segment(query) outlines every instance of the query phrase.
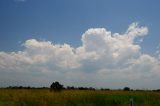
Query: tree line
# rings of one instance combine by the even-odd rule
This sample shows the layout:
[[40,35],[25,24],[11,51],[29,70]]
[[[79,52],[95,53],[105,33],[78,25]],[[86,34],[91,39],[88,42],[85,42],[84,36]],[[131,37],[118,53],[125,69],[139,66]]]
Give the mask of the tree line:
[[[61,91],[66,89],[67,90],[93,90],[93,91],[97,90],[96,88],[92,87],[77,87],[71,86],[63,87],[65,86],[61,84],[57,81],[53,82],[50,86],[51,87],[37,87],[23,86],[10,86],[5,88],[10,89],[50,89],[50,91],[60,92]],[[123,89],[119,89],[117,90],[132,91],[147,91],[160,92],[160,89],[152,90],[146,90],[138,89],[134,90],[129,88],[130,87],[124,87]],[[102,89],[98,89],[104,91],[108,91],[112,89],[106,88],[100,88]]]

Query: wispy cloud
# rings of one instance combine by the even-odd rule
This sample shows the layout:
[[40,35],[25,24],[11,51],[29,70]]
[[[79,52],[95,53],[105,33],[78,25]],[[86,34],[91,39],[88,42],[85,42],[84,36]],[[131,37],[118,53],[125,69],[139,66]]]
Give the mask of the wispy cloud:
[[26,2],[28,0],[13,0],[16,2]]

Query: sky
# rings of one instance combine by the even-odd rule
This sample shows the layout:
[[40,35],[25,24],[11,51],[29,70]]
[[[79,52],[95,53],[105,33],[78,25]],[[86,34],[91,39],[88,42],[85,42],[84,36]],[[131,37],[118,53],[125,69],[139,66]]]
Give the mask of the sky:
[[59,81],[66,86],[82,86],[102,88],[122,88],[126,86],[136,89],[156,89],[160,88],[159,82],[160,80],[160,41],[159,37],[160,31],[160,16],[159,12],[160,8],[160,0],[123,0],[119,1],[115,0],[0,0],[0,86],[3,87],[16,85],[17,86],[23,85],[24,86],[49,86],[54,81]]

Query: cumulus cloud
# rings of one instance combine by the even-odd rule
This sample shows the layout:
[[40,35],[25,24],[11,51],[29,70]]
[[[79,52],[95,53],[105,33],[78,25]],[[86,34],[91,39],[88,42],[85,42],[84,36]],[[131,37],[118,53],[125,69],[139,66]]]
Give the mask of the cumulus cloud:
[[83,34],[81,40],[83,44],[79,47],[75,48],[67,44],[59,45],[61,44],[54,44],[50,41],[39,41],[35,39],[31,39],[27,40],[23,43],[24,50],[15,52],[0,52],[0,75],[1,85],[9,84],[13,84],[17,81],[19,83],[26,84],[34,86],[34,85],[41,86],[41,85],[48,86],[52,81],[56,80],[60,81],[66,85],[84,86],[103,87],[117,88],[126,86],[130,86],[134,88],[140,88],[144,87],[149,88],[155,88],[160,87],[158,84],[159,77],[160,61],[152,56],[148,54],[142,54],[140,44],[136,43],[136,39],[140,38],[141,39],[148,34],[148,27],[139,26],[138,23],[132,23],[124,34],[112,33],[104,28],[90,28]]

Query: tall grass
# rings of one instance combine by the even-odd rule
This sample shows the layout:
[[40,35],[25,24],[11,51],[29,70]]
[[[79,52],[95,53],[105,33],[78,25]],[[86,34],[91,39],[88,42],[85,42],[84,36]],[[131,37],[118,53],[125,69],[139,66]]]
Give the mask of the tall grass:
[[24,89],[0,89],[0,106],[129,106],[130,104],[129,99],[132,98],[134,99],[134,106],[160,106],[160,93],[156,92],[143,92],[129,91],[131,92],[123,91],[101,91],[95,90],[97,91],[81,90],[65,90],[61,92],[51,92],[47,89],[28,89],[30,90]]

